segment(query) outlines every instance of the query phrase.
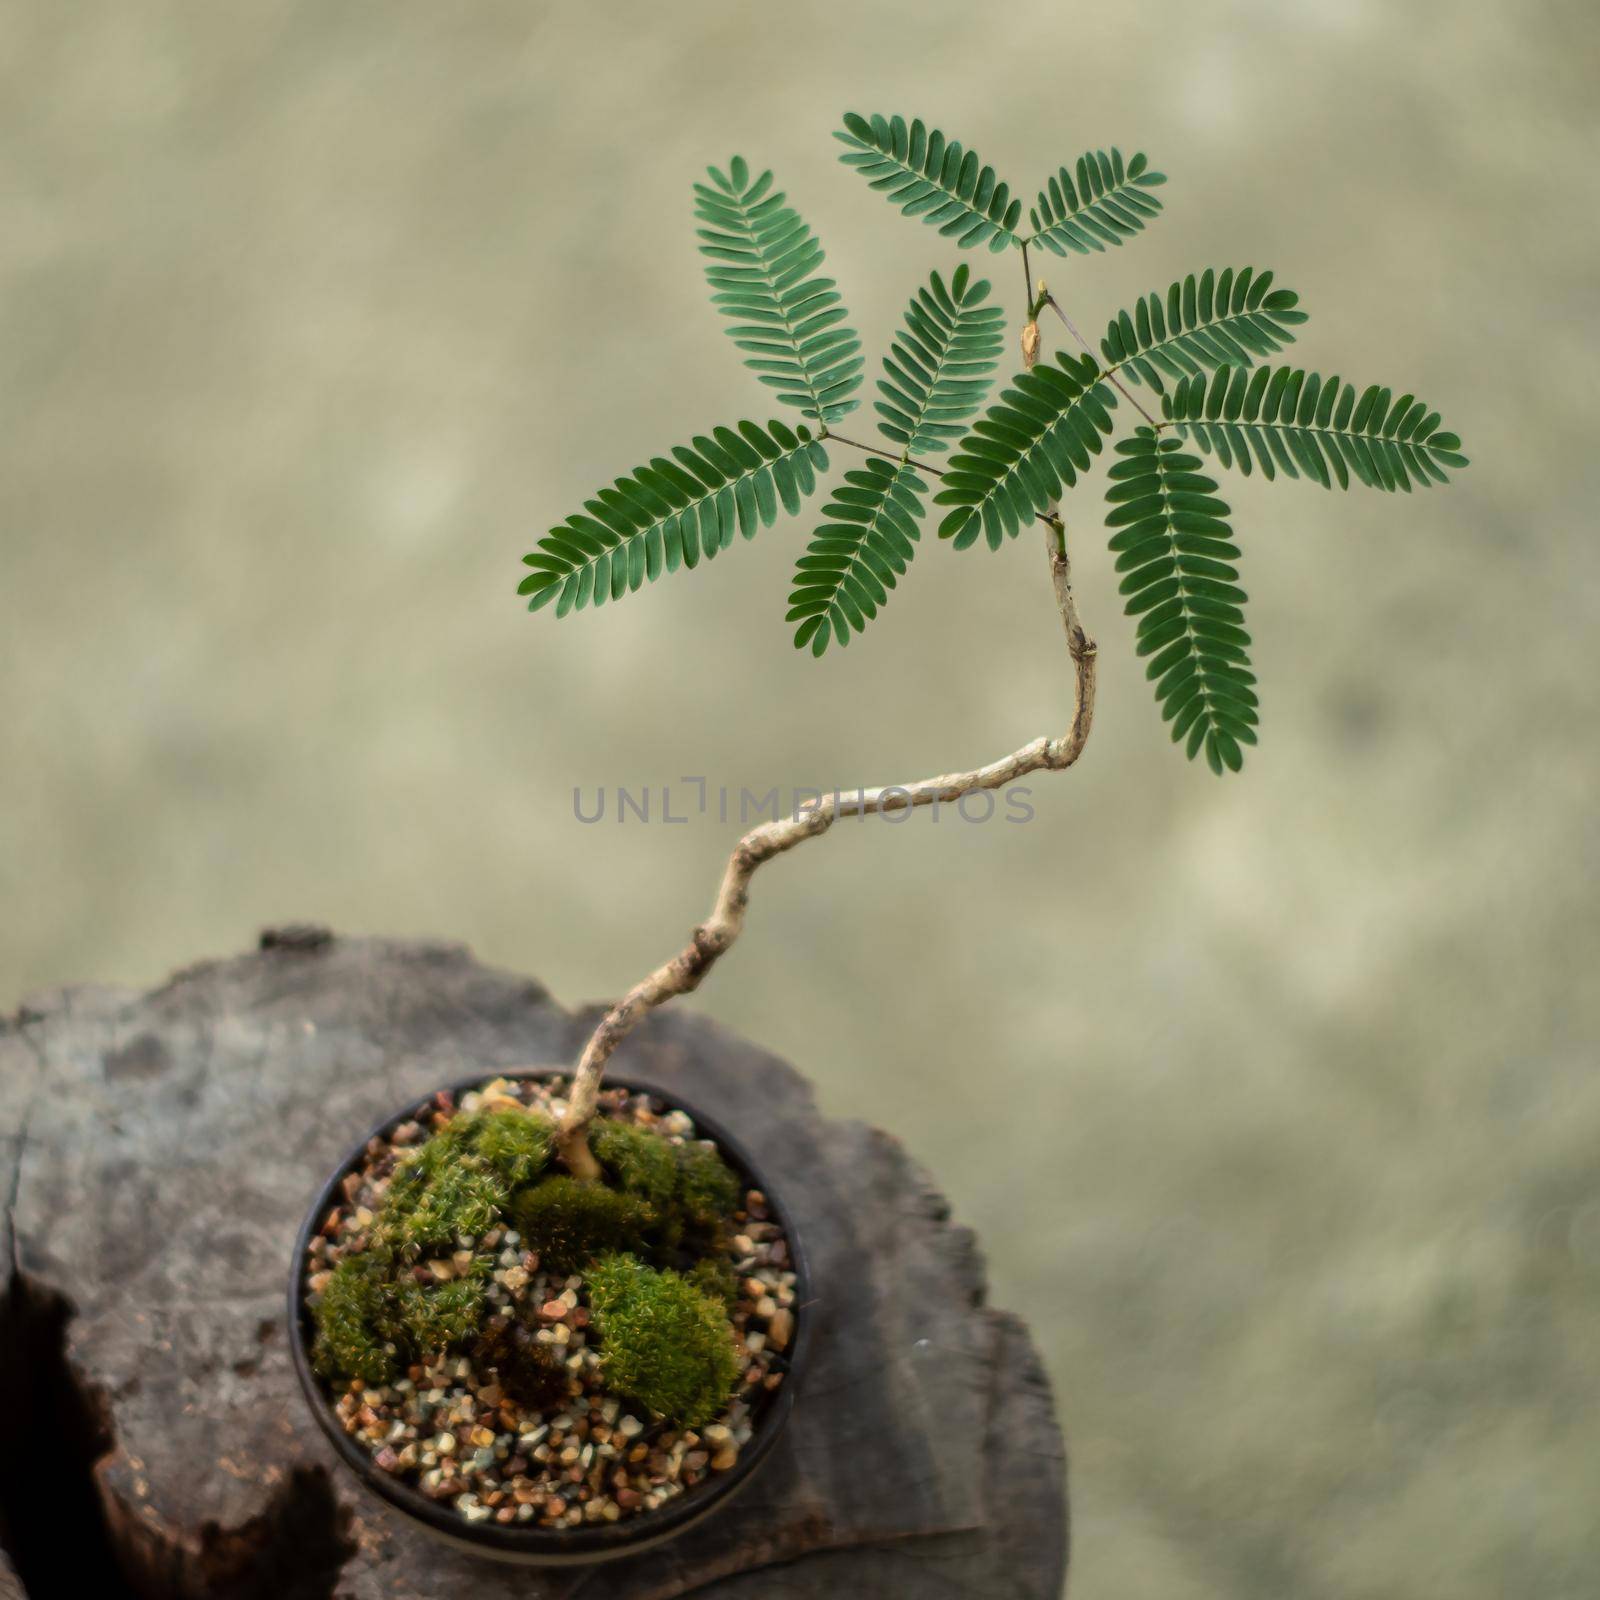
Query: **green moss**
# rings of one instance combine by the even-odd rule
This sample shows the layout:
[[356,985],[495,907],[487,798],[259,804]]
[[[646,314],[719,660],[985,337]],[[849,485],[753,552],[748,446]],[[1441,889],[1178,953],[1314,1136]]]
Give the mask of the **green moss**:
[[317,1333],[313,1350],[313,1364],[324,1377],[360,1378],[371,1383],[391,1382],[403,1361],[436,1355],[471,1340],[481,1326],[490,1261],[480,1256],[467,1276],[442,1283],[419,1284],[408,1276],[392,1277],[393,1261],[379,1251],[345,1257],[336,1267],[313,1313]]
[[[503,1108],[494,1111],[477,1113],[469,1119],[475,1126],[471,1132],[472,1148],[514,1191],[532,1182],[540,1176],[549,1164],[554,1144],[554,1126],[550,1119],[536,1113]],[[458,1116],[451,1125],[464,1119]]]
[[501,1176],[481,1163],[430,1141],[398,1166],[374,1233],[380,1246],[399,1249],[411,1259],[426,1251],[454,1246],[458,1238],[477,1238],[495,1223],[510,1194]]
[[686,1426],[697,1427],[715,1418],[727,1403],[738,1375],[738,1360],[724,1307],[674,1271],[657,1271],[627,1253],[598,1260],[588,1274],[588,1288],[596,1326],[603,1340],[604,1380],[613,1393],[635,1400],[655,1414]]
[[554,1130],[550,1120],[532,1113],[505,1108],[496,1111],[458,1114],[397,1166],[378,1227],[379,1245],[400,1249],[412,1259],[426,1250],[454,1245],[459,1238],[477,1238],[499,1220],[515,1190],[534,1181],[550,1162]]
[[654,1131],[632,1124],[599,1119],[589,1135],[592,1150],[618,1188],[647,1200],[657,1215],[659,1240],[668,1250],[676,1248],[687,1234],[716,1235],[742,1200],[742,1189],[738,1179],[709,1143],[676,1144]]
[[678,1203],[688,1224],[704,1231],[715,1231],[730,1218],[742,1201],[742,1187],[737,1177],[708,1142],[679,1146],[677,1153],[679,1169],[677,1189]]
[[379,1263],[369,1255],[349,1256],[335,1267],[312,1314],[316,1331],[312,1355],[314,1368],[326,1378],[359,1378],[374,1385],[390,1382],[397,1369],[397,1355],[386,1347],[391,1321],[390,1286],[384,1280]]
[[553,1176],[518,1194],[511,1204],[510,1217],[527,1247],[538,1252],[542,1264],[556,1273],[577,1273],[598,1256],[617,1251],[644,1250],[657,1218],[646,1202],[598,1183],[581,1183],[564,1176]]
[[740,1297],[738,1276],[732,1265],[723,1257],[707,1257],[695,1262],[684,1275],[693,1285],[710,1298],[720,1301],[730,1313]]
[[[334,1271],[317,1306],[314,1358],[322,1374],[388,1383],[401,1364],[461,1348],[491,1353],[484,1326],[492,1258],[477,1254],[465,1273],[443,1282],[417,1281],[410,1267],[422,1257],[456,1252],[463,1239],[477,1240],[499,1223],[510,1222],[553,1273],[604,1272],[595,1293],[596,1318],[608,1316],[608,1383],[662,1414],[687,1423],[714,1414],[725,1400],[737,1366],[725,1314],[739,1293],[733,1269],[714,1257],[694,1262],[687,1278],[643,1266],[639,1256],[680,1261],[719,1237],[741,1197],[739,1181],[709,1143],[679,1145],[644,1127],[602,1119],[592,1128],[591,1144],[607,1175],[606,1183],[580,1183],[565,1175],[547,1175],[554,1143],[554,1124],[535,1113],[505,1107],[457,1115],[398,1163],[366,1253],[346,1258]],[[496,1367],[534,1404],[564,1399],[567,1377],[559,1359],[533,1339],[533,1330],[501,1317],[492,1353]]]
[[677,1198],[679,1167],[675,1147],[663,1137],[637,1125],[599,1119],[591,1126],[590,1143],[594,1154],[621,1190],[644,1199],[663,1217],[670,1212]]
[[432,1357],[473,1339],[482,1324],[488,1266],[486,1261],[483,1272],[440,1284],[426,1285],[403,1279],[394,1286],[393,1314],[406,1346],[418,1357]]

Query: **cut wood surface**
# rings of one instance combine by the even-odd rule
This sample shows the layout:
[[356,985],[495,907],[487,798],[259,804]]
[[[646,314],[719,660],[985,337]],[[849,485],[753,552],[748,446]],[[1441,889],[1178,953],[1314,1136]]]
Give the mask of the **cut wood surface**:
[[890,1136],[860,1124],[825,1121],[797,1071],[705,1020],[682,1012],[657,1013],[617,1051],[614,1068],[674,1091],[736,1130],[792,1209],[812,1259],[820,1337],[791,1425],[771,1460],[726,1511],[662,1549],[604,1567],[559,1571],[505,1567],[451,1551],[366,1494],[339,1464],[307,1412],[288,1361],[283,1301],[294,1233],[324,1174],[371,1122],[449,1081],[534,1064],[571,1064],[599,1014],[565,1012],[537,982],[485,968],[456,945],[335,939],[315,929],[266,933],[257,953],[195,966],[149,994],[89,986],[42,995],[0,1025],[0,1194],[8,1197],[0,1234],[9,1268],[1,1311],[0,1411],[5,1431],[0,1497],[0,1599],[62,1595],[407,1600],[460,1595],[528,1600],[796,1600],[846,1594],[880,1600],[1058,1600],[1066,1563],[1065,1462],[1048,1384],[1024,1327],[986,1304],[982,1258],[929,1181]]

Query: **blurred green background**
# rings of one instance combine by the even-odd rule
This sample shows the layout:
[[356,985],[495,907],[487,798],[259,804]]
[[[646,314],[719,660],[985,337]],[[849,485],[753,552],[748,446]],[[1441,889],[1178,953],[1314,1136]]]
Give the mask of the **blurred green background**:
[[[1576,1],[1162,5],[585,5],[8,3],[0,11],[0,892],[0,1003],[73,979],[144,983],[283,920],[459,939],[575,1001],[617,991],[670,951],[709,902],[731,828],[576,822],[573,785],[857,785],[981,762],[1060,724],[1069,672],[1035,540],[993,554],[929,545],[868,637],[820,662],[792,651],[782,616],[799,523],[623,604],[559,624],[515,600],[520,555],[602,481],[710,424],[773,411],[708,309],[693,244],[690,180],[735,149],[770,165],[821,236],[869,347],[881,349],[912,286],[957,255],[840,168],[830,132],[844,108],[916,113],[967,140],[1026,192],[1088,144],[1143,148],[1170,177],[1164,217],[1125,251],[1044,268],[1082,326],[1204,264],[1271,266],[1311,313],[1296,359],[1428,397],[1475,461],[1450,490],[1396,497],[1227,478],[1242,535],[1264,693],[1264,739],[1240,778],[1220,783],[1169,746],[1131,650],[1099,524],[1099,472],[1069,506],[1085,616],[1103,644],[1101,718],[1081,768],[1033,782],[1033,824],[850,826],[761,875],[746,940],[693,1004],[802,1066],[831,1110],[890,1126],[928,1163],[990,1250],[996,1298],[1027,1316],[1047,1356],[1073,1449],[1076,1595],[1173,1599],[1592,1596],[1600,1561],[1600,985],[1596,985],[1596,507],[1597,13]],[[1008,306],[1019,291],[1011,255],[993,262]]]

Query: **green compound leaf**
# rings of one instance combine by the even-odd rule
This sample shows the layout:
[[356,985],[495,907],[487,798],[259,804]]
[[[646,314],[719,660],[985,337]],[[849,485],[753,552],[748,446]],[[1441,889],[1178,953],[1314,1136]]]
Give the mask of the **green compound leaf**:
[[906,215],[919,218],[965,248],[985,243],[996,253],[1019,241],[1016,231],[1023,205],[976,154],[936,129],[928,130],[919,118],[908,125],[903,117],[862,116],[853,112],[844,114],[844,128],[834,135],[849,148],[840,160],[854,167]]
[[810,647],[819,658],[832,640],[846,646],[852,632],[861,633],[883,605],[915,554],[925,489],[920,472],[908,465],[871,457],[861,468],[849,471],[823,512],[831,520],[819,527],[797,565],[786,621],[801,623],[793,639],[797,648]]
[[745,420],[735,430],[722,427],[641,467],[585,503],[585,509],[551,531],[523,561],[533,570],[518,587],[534,611],[554,602],[557,616],[617,599],[682,566],[692,568],[730,546],[736,529],[746,540],[775,521],[780,507],[794,515],[817,486],[817,473],[828,465],[823,445],[804,427],[794,430],[775,420],[763,427]]
[[824,260],[823,250],[808,226],[774,189],[770,170],[751,182],[747,163],[735,156],[726,175],[711,167],[712,185],[695,184],[696,214],[704,226],[697,231],[715,306],[732,322],[727,333],[748,357],[746,364],[787,404],[825,425],[853,411],[860,402],[851,397],[861,382],[861,347],[832,279],[813,275]]
[[905,315],[905,328],[896,335],[877,387],[882,399],[875,403],[883,433],[910,452],[942,451],[956,438],[987,396],[1003,342],[1004,311],[984,303],[992,286],[985,280],[972,282],[965,264],[955,271],[948,290],[937,272],[912,298]]
[[1075,175],[1063,166],[1040,193],[1029,215],[1035,231],[1030,243],[1040,244],[1057,254],[1102,252],[1108,245],[1120,245],[1140,231],[1162,210],[1160,201],[1147,191],[1166,183],[1165,175],[1149,170],[1146,155],[1138,152],[1125,165],[1119,149],[1088,151],[1076,161]]
[[1217,483],[1199,470],[1201,459],[1183,451],[1181,443],[1144,427],[1114,447],[1120,459],[1109,472],[1107,527],[1115,530],[1110,541],[1129,615],[1137,618],[1137,652],[1150,660],[1146,668],[1164,717],[1192,760],[1202,748],[1216,774],[1242,766],[1241,744],[1256,744],[1257,702],[1247,651],[1250,639],[1243,625],[1245,594],[1236,584],[1238,550],[1232,542],[1228,505],[1216,497]]
[[1108,367],[1124,368],[1131,376],[1162,393],[1164,377],[1179,380],[1227,364],[1245,368],[1294,341],[1292,328],[1308,320],[1292,290],[1271,290],[1273,273],[1244,268],[1191,274],[1170,286],[1165,297],[1154,291],[1136,302],[1132,314],[1125,310],[1109,323],[1101,348]]
[[1044,363],[1017,376],[962,441],[943,478],[934,503],[956,507],[943,519],[938,533],[962,550],[975,542],[982,531],[991,549],[998,549],[1006,535],[1015,536],[1026,521],[1049,506],[1103,448],[1103,436],[1109,432],[1115,398],[1092,357],[1057,353],[1054,366]]
[[1365,486],[1389,492],[1447,483],[1447,469],[1468,465],[1456,434],[1440,431],[1440,416],[1408,393],[1393,399],[1390,389],[1372,386],[1361,392],[1339,379],[1288,367],[1244,369],[1222,365],[1208,383],[1202,375],[1183,379],[1163,401],[1164,412],[1183,436],[1248,476],[1253,460],[1269,480],[1281,469],[1290,479],[1304,475],[1326,488],[1348,488],[1352,475]]

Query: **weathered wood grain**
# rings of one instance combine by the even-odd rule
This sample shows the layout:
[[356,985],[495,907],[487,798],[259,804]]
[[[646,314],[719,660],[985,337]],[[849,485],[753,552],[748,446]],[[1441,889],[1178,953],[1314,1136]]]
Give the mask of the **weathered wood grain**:
[[[335,939],[304,929],[265,937],[260,952],[191,968],[151,994],[79,988],[40,998],[0,1029],[0,1192],[9,1196],[0,1241],[12,1265],[0,1314],[5,1333],[0,1389],[11,1466],[0,1472],[0,1531],[29,1597],[90,1591],[105,1596],[423,1600],[462,1593],[529,1600],[807,1600],[837,1591],[896,1600],[1057,1600],[1066,1566],[1065,1462],[1047,1383],[1022,1325],[985,1305],[982,1263],[972,1238],[892,1138],[858,1124],[824,1122],[802,1077],[783,1063],[687,1012],[658,1014],[619,1050],[615,1067],[661,1084],[736,1127],[794,1209],[812,1256],[822,1325],[815,1362],[784,1442],[728,1512],[661,1551],[603,1568],[561,1574],[500,1567],[440,1548],[348,1480],[307,1415],[287,1361],[282,1296],[294,1230],[321,1177],[357,1132],[388,1110],[468,1073],[573,1060],[594,1017],[565,1013],[536,982],[483,968],[458,946]],[[41,1522],[53,1494],[75,1510],[84,1538],[62,1540]],[[17,1588],[0,1565],[0,1600]]]

